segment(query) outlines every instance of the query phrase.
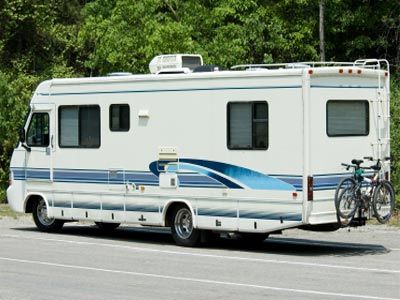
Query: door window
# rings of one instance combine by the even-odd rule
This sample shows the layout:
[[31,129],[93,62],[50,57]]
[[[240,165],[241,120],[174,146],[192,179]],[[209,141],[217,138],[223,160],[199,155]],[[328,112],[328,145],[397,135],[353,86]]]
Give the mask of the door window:
[[33,113],[28,129],[27,134],[27,145],[31,147],[49,147],[49,113]]

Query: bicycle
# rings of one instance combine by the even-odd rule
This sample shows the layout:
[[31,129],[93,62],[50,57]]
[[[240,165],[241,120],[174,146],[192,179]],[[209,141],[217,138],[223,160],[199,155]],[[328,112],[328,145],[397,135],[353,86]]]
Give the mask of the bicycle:
[[[364,213],[369,211],[372,205],[373,215],[378,221],[383,224],[388,222],[394,210],[395,200],[393,185],[387,180],[381,178],[381,174],[382,164],[380,158],[374,165],[367,167],[359,166],[365,161],[361,160],[353,159],[350,164],[340,164],[348,170],[353,167],[353,175],[342,179],[337,186],[335,193],[335,203],[338,219],[342,226],[346,226],[351,224],[358,209],[360,220]],[[363,176],[365,170],[373,170],[373,176],[370,178]],[[363,157],[373,162],[373,157]],[[388,157],[383,160],[389,160]],[[345,222],[341,222],[343,218]]]

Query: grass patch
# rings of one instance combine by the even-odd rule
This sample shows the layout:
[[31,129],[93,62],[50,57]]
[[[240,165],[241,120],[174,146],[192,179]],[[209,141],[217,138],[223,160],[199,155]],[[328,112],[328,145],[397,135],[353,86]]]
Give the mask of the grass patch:
[[0,204],[0,219],[7,217],[16,219],[20,216],[24,215],[20,213],[17,213],[11,210],[10,206],[7,204]]
[[[395,227],[400,228],[400,210],[395,210],[395,211],[391,218],[387,224],[387,225]],[[368,221],[368,224],[376,225],[380,225],[380,223],[374,218],[372,218],[372,219]]]

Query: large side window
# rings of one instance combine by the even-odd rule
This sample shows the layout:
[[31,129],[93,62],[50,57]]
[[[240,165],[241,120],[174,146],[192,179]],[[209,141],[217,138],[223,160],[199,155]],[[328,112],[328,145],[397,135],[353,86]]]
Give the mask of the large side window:
[[28,129],[27,134],[27,145],[31,147],[49,147],[49,113],[33,113]]
[[82,148],[100,148],[100,107],[96,105],[86,105],[84,106],[60,106],[59,111],[59,147]]
[[130,112],[129,105],[127,104],[112,104],[110,107],[110,112],[109,116],[110,128],[111,131],[129,131],[130,127]]
[[350,136],[367,136],[369,133],[369,103],[365,100],[329,100],[327,103],[327,134],[329,137]]
[[264,150],[268,148],[268,102],[254,101],[252,102],[232,102],[228,103],[228,136],[227,140],[229,149],[234,150],[244,149],[247,150]]

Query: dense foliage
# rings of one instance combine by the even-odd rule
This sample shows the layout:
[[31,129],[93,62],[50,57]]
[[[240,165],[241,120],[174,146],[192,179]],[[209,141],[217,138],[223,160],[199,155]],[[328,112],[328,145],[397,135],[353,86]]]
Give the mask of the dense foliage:
[[[48,1],[30,0],[2,0],[0,7],[0,201],[4,200],[4,189],[7,183],[9,158],[18,136],[18,129],[22,124],[31,94],[38,82],[45,79],[59,77],[94,76],[103,75],[113,71],[147,72],[148,63],[155,55],[163,53],[201,53],[206,62],[216,64],[224,68],[240,63],[307,61],[319,59],[319,2],[314,0],[161,0],[52,0]],[[326,0],[325,24],[326,60],[351,61],[363,57],[386,58],[391,62],[393,79],[400,75],[400,1],[376,1]],[[400,119],[399,81],[394,79],[392,86],[392,146],[394,178],[396,185],[400,191],[400,130],[398,126]]]

